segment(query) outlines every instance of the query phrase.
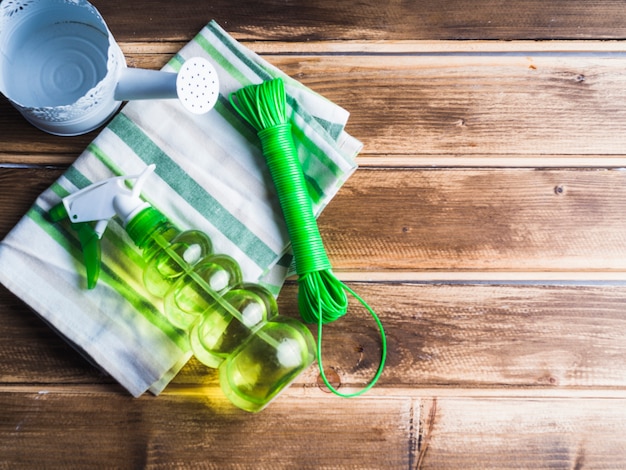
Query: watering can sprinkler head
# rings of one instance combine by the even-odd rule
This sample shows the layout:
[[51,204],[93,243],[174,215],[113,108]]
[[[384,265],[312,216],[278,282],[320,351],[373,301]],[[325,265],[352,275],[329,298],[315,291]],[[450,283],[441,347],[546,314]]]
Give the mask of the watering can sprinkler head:
[[219,82],[216,70],[208,60],[198,57],[188,59],[177,73],[130,68],[123,69],[118,80],[114,96],[117,101],[125,101],[147,99],[179,99],[186,110],[194,114],[204,114],[213,108],[219,96]]

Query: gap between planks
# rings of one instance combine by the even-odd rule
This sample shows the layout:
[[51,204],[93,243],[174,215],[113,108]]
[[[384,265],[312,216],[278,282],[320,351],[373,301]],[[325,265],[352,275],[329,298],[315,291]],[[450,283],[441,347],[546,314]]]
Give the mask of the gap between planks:
[[[435,169],[440,168],[626,168],[626,156],[614,155],[559,155],[555,154],[533,155],[514,154],[510,155],[459,154],[453,155],[427,155],[423,154],[411,155],[376,155],[368,154],[366,147],[361,154],[355,158],[358,166],[365,168],[410,168],[414,169],[427,168]],[[63,153],[56,154],[48,153],[36,154],[0,153],[0,168],[26,168],[49,167],[60,168],[73,164],[80,153],[73,154]]]
[[[447,398],[490,399],[615,399],[622,400],[626,399],[626,388],[566,388],[562,387],[556,388],[493,387],[489,388],[460,388],[443,386],[439,387],[419,387],[405,388],[376,386],[366,393],[350,400],[367,399],[429,399],[435,397]],[[14,384],[2,384],[0,388],[0,393],[29,394],[44,396],[52,394],[85,395],[101,394],[103,395],[126,396],[130,399],[136,399],[116,385],[98,384],[71,385],[55,384],[36,384],[32,385]],[[219,385],[183,384],[170,383],[159,396],[166,397],[197,396],[201,395],[210,398],[224,398]],[[307,398],[319,400],[339,400],[340,398],[316,386],[303,386],[295,383],[280,394],[283,398]],[[356,392],[361,388],[345,386],[340,389],[345,393]],[[142,396],[148,399],[156,399],[153,395],[147,392]]]
[[510,155],[459,154],[455,155],[428,155],[424,154],[414,155],[368,155],[366,149],[355,159],[358,165],[365,168],[387,167],[392,168],[527,168],[626,168],[626,156],[614,155],[559,155],[555,154],[533,155],[516,154]]
[[[254,41],[241,40],[241,44],[261,55],[292,55],[296,54],[331,55],[357,54],[384,55],[457,54],[535,54],[626,54],[626,42],[619,40],[593,40],[507,41],[464,40],[394,41],[320,41],[298,42]],[[125,54],[175,54],[185,45],[187,41],[160,41],[158,42],[120,42],[119,44]]]
[[[340,280],[347,282],[373,282],[382,283],[387,282],[392,283],[405,282],[428,283],[513,283],[570,284],[590,285],[595,284],[626,284],[626,271],[515,271],[506,272],[502,271],[434,271],[350,271],[334,270],[335,273]],[[295,281],[296,277],[290,277],[289,280]]]

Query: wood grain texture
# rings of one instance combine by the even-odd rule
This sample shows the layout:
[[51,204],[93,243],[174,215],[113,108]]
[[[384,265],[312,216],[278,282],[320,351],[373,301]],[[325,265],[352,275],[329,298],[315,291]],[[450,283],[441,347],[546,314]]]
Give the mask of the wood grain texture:
[[[534,51],[482,52],[475,53],[457,52],[366,55],[293,55],[267,56],[268,60],[292,76],[352,112],[347,130],[365,143],[362,155],[387,157],[396,155],[413,157],[440,155],[482,158],[512,156],[623,156],[626,145],[626,113],[620,103],[626,101],[626,79],[622,71],[626,66],[626,53],[614,52],[603,54],[567,52],[561,53]],[[20,126],[0,140],[0,151],[21,162],[50,164],[57,153],[60,162],[71,162],[94,137],[95,133],[59,141],[51,136],[44,136],[31,126]],[[171,53],[154,55],[148,60],[130,56],[131,65],[159,69],[171,57]],[[4,98],[0,102],[0,125],[4,128],[22,119]],[[40,155],[40,160],[31,158],[31,154]]]
[[[374,57],[274,58],[276,64],[314,89],[352,111],[348,129],[358,138],[368,142],[364,154],[544,154],[623,154],[624,142],[614,132],[622,133],[625,126],[622,110],[618,103],[623,101],[624,79],[617,64],[623,59],[610,57],[551,56],[495,54],[475,55],[456,54]],[[347,80],[349,75],[351,83],[349,90],[337,85]]]
[[623,444],[624,414],[624,402],[620,400],[537,400],[432,399],[423,401],[422,410],[424,434],[416,468],[423,469],[453,468],[476,469],[492,468],[497,469],[546,469],[550,468],[577,469],[622,468],[626,463],[626,455]]
[[0,212],[2,215],[0,218],[0,239],[2,239],[8,232],[20,219],[32,205],[39,194],[49,187],[61,174],[62,170],[58,169],[26,168],[2,168],[0,165]]
[[626,263],[624,208],[624,173],[620,170],[484,169],[370,169],[358,171],[320,218],[320,228],[335,266],[342,269],[379,270],[512,270],[563,271],[624,270]]
[[[567,397],[568,389],[587,390],[592,396],[596,389],[624,389],[626,384],[626,319],[623,306],[626,302],[626,288],[622,285],[583,286],[551,285],[482,285],[478,284],[442,285],[402,283],[351,284],[381,316],[389,340],[388,363],[379,385],[388,396],[414,394],[408,391],[448,387],[475,389],[517,388],[522,392],[531,389],[559,392]],[[119,388],[61,340],[43,322],[3,288],[0,292],[0,375],[2,383],[37,384],[109,384],[112,391]],[[348,316],[324,328],[324,362],[340,387],[356,389],[365,385],[375,372],[380,355],[380,340],[375,326],[365,313],[353,306]],[[193,360],[173,382],[178,389],[217,386],[217,374]],[[290,283],[279,298],[279,307],[283,314],[297,317],[296,287]],[[319,373],[315,365],[297,379],[296,385],[318,390]]]
[[98,392],[64,392],[42,389],[29,392],[0,392],[0,466],[8,462],[1,457],[12,456],[10,468],[38,468],[46,461],[51,467],[71,469],[98,468],[197,468],[220,469],[256,468],[261,469],[318,468],[354,468],[354,462],[359,462],[359,469],[408,468],[411,424],[419,419],[410,399],[366,399],[347,403],[325,400],[320,407],[310,407],[298,399],[287,399],[258,415],[252,415],[231,407],[221,398],[205,394],[151,397],[130,400],[120,395]]
[[[260,468],[357,468],[371,469],[388,468],[466,468],[470,469],[503,468],[621,468],[626,462],[622,436],[626,421],[624,400],[589,399],[584,402],[574,399],[546,399],[491,400],[468,398],[433,398],[416,401],[393,399],[360,399],[338,406],[331,400],[322,401],[323,406],[311,408],[296,398],[283,400],[263,414],[252,416],[224,407],[221,401],[210,396],[192,395],[134,399],[131,403],[117,395],[98,392],[73,393],[42,390],[29,392],[0,393],[0,454],[18,457],[10,468],[31,468],[47,461],[53,467],[70,469],[100,466],[104,462],[116,468],[186,468],[199,466],[211,469]],[[236,441],[237,453],[230,449]]]
[[[319,224],[333,266],[339,270],[383,271],[388,270],[413,271],[449,270],[456,271],[626,271],[626,221],[623,216],[626,211],[626,176],[621,169],[548,169],[480,168],[474,169],[368,168],[358,170],[320,217]],[[5,215],[0,224],[0,234],[6,233],[29,207],[36,195],[55,180],[62,170],[0,169],[0,206]]]
[[[347,130],[365,143],[358,169],[320,217],[320,229],[336,273],[369,302],[380,315],[388,336],[388,363],[378,385],[365,396],[345,401],[325,390],[315,364],[261,414],[250,415],[235,408],[222,396],[216,372],[192,359],[161,395],[134,398],[77,352],[4,287],[0,287],[0,468],[149,468],[508,469],[616,469],[625,468],[626,352],[625,128],[626,11],[618,0],[571,2],[468,0],[417,2],[258,1],[142,0],[131,2],[95,0],[131,66],[159,69],[211,19],[287,73],[351,112]],[[31,126],[0,96],[0,240],[13,227],[34,201],[78,156],[98,132],[71,138],[50,137]],[[380,354],[380,340],[373,322],[361,308],[353,304],[347,316],[324,328],[324,366],[342,391],[356,391],[373,376]],[[278,299],[281,313],[297,317],[295,280],[291,279]]]
[[239,37],[250,39],[297,41],[348,39],[371,40],[426,39],[450,39],[457,40],[480,39],[623,39],[626,35],[626,16],[622,3],[617,0],[606,0],[580,3],[561,0],[546,3],[540,0],[506,3],[495,0],[435,0],[428,2],[379,2],[371,0],[360,1],[356,7],[353,3],[328,0],[302,1],[265,0],[261,1],[246,0],[233,3],[223,0],[208,2],[201,0],[188,0],[184,2],[164,2],[157,0],[144,0],[139,3],[114,3],[103,0],[94,0],[116,37],[124,40],[187,39],[209,20],[215,19]]

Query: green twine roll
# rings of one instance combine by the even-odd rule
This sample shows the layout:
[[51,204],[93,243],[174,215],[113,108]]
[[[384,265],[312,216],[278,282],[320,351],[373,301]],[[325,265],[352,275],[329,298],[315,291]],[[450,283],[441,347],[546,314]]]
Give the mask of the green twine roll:
[[[385,332],[379,317],[365,301],[334,275],[321,237],[291,133],[291,125],[286,114],[286,100],[283,81],[280,78],[245,87],[230,95],[230,104],[257,131],[271,176],[274,182],[292,246],[299,282],[298,303],[301,316],[306,323],[318,323],[318,364],[323,381],[332,392],[343,397],[353,397],[366,392],[376,383],[383,371],[387,349]],[[330,384],[325,374],[322,362],[322,325],[337,320],[347,312],[348,300],[346,293],[350,294],[364,306],[376,322],[380,331],[382,344],[381,361],[375,376],[366,387],[352,394],[341,394]]]

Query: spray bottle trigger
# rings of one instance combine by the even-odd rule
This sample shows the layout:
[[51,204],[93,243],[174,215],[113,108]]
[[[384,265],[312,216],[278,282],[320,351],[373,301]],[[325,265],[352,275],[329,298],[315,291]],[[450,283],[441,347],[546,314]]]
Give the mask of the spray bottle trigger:
[[[49,212],[50,219],[55,223],[68,218],[72,227],[77,233],[82,248],[87,277],[88,288],[92,289],[96,284],[100,273],[101,257],[100,241],[106,229],[109,220],[117,215],[125,225],[136,213],[149,205],[140,198],[141,189],[147,178],[154,171],[155,165],[151,163],[138,175],[114,177],[94,183],[82,189],[63,198],[61,203],[51,208]],[[131,189],[126,185],[130,181],[134,182]]]
[[87,288],[92,289],[96,286],[100,271],[101,261],[101,255],[100,236],[94,228],[88,223],[78,223],[73,225],[77,232],[83,253],[83,257],[86,271],[87,283]]
[[[77,233],[83,254],[83,257],[86,270],[87,284],[88,289],[93,289],[95,286],[99,277],[101,261],[101,253],[100,240],[106,228],[108,220],[97,221],[94,228],[89,222],[72,223],[71,226]],[[49,216],[53,222],[58,222],[70,218],[63,201],[50,209]]]

